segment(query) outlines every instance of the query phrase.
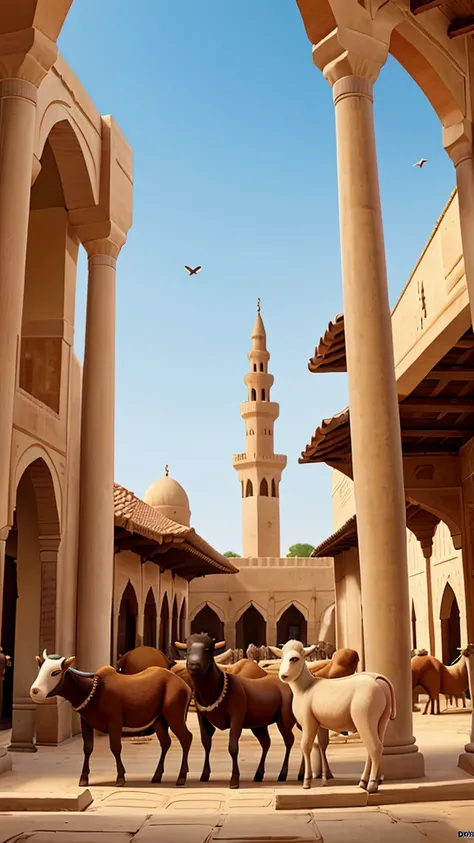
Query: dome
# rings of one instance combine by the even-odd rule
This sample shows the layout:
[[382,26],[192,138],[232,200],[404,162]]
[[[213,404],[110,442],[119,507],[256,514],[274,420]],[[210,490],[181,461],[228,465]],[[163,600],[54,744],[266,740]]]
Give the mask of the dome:
[[167,467],[165,475],[153,483],[147,490],[143,498],[144,502],[171,520],[185,526],[190,526],[190,517],[191,515],[189,501],[188,497],[183,487],[175,480],[169,477]]

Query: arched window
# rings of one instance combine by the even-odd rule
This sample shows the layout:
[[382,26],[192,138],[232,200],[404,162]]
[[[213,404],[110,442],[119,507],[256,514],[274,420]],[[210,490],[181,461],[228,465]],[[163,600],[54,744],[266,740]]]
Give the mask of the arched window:
[[191,634],[198,634],[202,632],[205,632],[218,641],[222,641],[224,636],[224,625],[215,611],[207,604],[196,614],[191,623]]
[[149,646],[156,647],[157,641],[157,610],[152,588],[150,587],[147,594],[144,610],[144,635],[143,642],[144,646]]
[[169,606],[166,592],[163,598],[160,616],[159,648],[163,653],[168,654],[169,644]]
[[277,639],[279,646],[283,645],[290,640],[299,640],[306,646],[307,632],[307,622],[300,610],[292,604],[291,604],[282,615],[277,624]]
[[253,496],[253,486],[251,480],[249,480],[251,479],[247,480],[246,489],[246,495],[244,496],[248,497]]
[[442,654],[443,662],[448,665],[455,661],[459,656],[459,649],[461,645],[460,620],[460,615],[458,603],[454,592],[450,584],[447,581],[443,594],[441,602],[440,613],[442,645]]
[[260,372],[264,372],[264,365],[262,361],[260,364]]
[[266,400],[265,393],[265,389],[262,389],[261,392],[261,400],[264,401]]
[[257,399],[256,389],[254,388],[252,388],[251,393],[251,401],[256,401]]
[[136,632],[138,609],[138,603],[135,590],[129,580],[121,599],[118,623],[118,634],[117,651],[119,656],[135,648],[136,646]]
[[263,478],[260,485],[260,495],[263,496],[267,496],[268,498],[268,486],[267,479]]
[[240,618],[236,625],[236,642],[237,648],[246,651],[249,645],[253,643],[257,646],[265,645],[266,639],[266,621],[258,610],[251,604]]
[[272,492],[272,497],[277,497],[277,490],[275,480],[276,479],[272,478],[271,488]]
[[181,607],[179,619],[179,640],[184,643],[186,636],[186,600],[184,599]]
[[257,365],[255,362],[253,365],[253,371],[256,372],[257,370]]

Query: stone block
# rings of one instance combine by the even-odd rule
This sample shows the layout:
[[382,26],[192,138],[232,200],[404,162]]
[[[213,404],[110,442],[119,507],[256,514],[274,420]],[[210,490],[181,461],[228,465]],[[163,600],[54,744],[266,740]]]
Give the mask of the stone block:
[[421,802],[425,803],[442,801],[474,798],[474,780],[468,779],[461,779],[456,781],[414,783],[399,783],[388,785],[383,785],[377,793],[368,795],[368,805],[382,805]]
[[16,792],[12,791],[8,791],[0,792],[0,811],[5,812],[16,811],[32,811],[37,812],[46,811],[50,812],[59,811],[69,811],[80,812],[85,810],[93,802],[93,798],[89,789],[85,789],[70,792],[58,793],[30,793],[23,791]]
[[387,839],[392,843],[421,843],[426,841],[416,826],[403,823],[395,823],[386,815],[380,815],[368,814],[366,819],[359,818],[355,821],[349,821],[341,817],[340,821],[317,821],[318,833],[325,843],[354,843],[354,841],[363,841],[363,843],[378,843],[382,840]]
[[12,758],[3,747],[0,747],[0,774],[4,772],[9,772],[12,768]]
[[159,841],[166,841],[166,843],[206,843],[212,839],[212,833],[214,828],[214,824],[208,822],[202,825],[195,824],[194,819],[187,822],[181,820],[181,824],[176,824],[168,825],[164,819],[159,825],[146,825],[133,839],[133,843],[159,843]]
[[473,776],[474,776],[474,753],[469,752],[469,753],[463,752],[459,757],[457,766],[465,772]]
[[259,841],[268,841],[268,843],[301,843],[321,841],[316,826],[310,813],[302,814],[289,814],[277,816],[270,814],[264,814],[248,816],[239,816],[231,815],[226,818],[223,825],[216,830],[213,835],[213,841],[231,841],[231,843],[240,843],[240,841],[250,843],[259,843]]
[[368,793],[357,786],[352,786],[336,787],[312,788],[308,790],[300,789],[276,794],[275,810],[307,809],[353,807],[365,807],[368,802]]

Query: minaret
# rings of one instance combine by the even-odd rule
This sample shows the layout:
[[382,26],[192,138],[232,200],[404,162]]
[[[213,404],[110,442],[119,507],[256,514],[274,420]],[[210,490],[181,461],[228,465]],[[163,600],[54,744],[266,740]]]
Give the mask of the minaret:
[[256,319],[252,334],[252,347],[248,355],[250,370],[244,380],[248,390],[248,400],[241,405],[241,414],[246,426],[246,452],[233,456],[233,466],[237,470],[242,488],[242,501],[243,557],[280,557],[280,533],[279,488],[281,474],[287,463],[287,456],[274,454],[273,425],[279,415],[279,404],[270,400],[270,391],[275,378],[268,372],[269,353],[266,346],[266,334],[260,311],[260,299],[258,299]]

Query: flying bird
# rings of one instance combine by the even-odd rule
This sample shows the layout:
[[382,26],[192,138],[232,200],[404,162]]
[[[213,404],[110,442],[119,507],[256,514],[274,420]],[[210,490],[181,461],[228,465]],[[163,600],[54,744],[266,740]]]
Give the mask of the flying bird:
[[201,266],[197,266],[194,268],[188,267],[190,266],[185,265],[184,267],[188,272],[190,276],[195,275],[200,271],[202,267]]
[[421,169],[427,161],[427,159],[423,158],[421,158],[418,162],[412,165],[413,167],[417,167]]

